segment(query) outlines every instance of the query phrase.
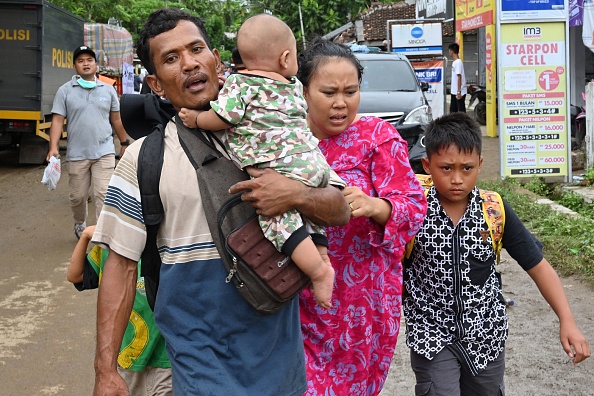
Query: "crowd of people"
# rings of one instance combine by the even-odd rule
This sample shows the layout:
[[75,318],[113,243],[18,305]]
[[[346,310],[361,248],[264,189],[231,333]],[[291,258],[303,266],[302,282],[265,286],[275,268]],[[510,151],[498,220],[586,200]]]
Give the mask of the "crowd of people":
[[[143,85],[171,104],[187,127],[212,131],[223,140],[232,159],[252,177],[230,188],[256,209],[264,234],[312,278],[313,284],[276,313],[264,315],[253,309],[230,283],[208,226],[194,167],[183,150],[174,118],[165,127],[163,165],[159,190],[165,213],[156,239],[162,262],[159,289],[153,312],[148,306],[139,264],[147,239],[137,172],[143,137],[129,145],[119,114],[119,103],[112,89],[96,80],[96,59],[92,48],[80,47],[74,54],[75,77],[59,89],[54,102],[49,158],[58,154],[58,141],[64,121],[68,117],[68,154],[72,209],[78,241],[66,277],[80,290],[98,288],[94,395],[378,395],[386,381],[404,313],[417,395],[504,395],[505,341],[507,337],[507,320],[496,260],[476,183],[482,164],[480,127],[459,108],[430,123],[426,132],[427,157],[422,163],[433,184],[424,187],[409,166],[407,144],[388,121],[358,114],[363,67],[348,47],[317,37],[298,55],[294,36],[286,23],[268,14],[247,19],[238,31],[238,47],[233,54],[233,71],[226,71],[202,21],[182,10],[168,7],[151,13],[138,38],[137,53],[147,72]],[[558,275],[543,256],[539,242],[524,226],[506,202],[503,245],[528,273],[559,319],[561,344],[575,365],[590,356],[590,347],[574,319]],[[86,206],[91,178],[95,189],[97,227],[86,227]],[[115,167],[112,126],[123,144],[119,162]],[[455,100],[464,100],[463,68],[458,76]],[[90,241],[96,245],[87,253]]]

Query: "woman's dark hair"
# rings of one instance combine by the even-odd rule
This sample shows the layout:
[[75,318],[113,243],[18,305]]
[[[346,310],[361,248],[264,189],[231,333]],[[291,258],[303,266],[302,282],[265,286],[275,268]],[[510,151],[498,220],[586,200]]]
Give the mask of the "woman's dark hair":
[[181,20],[186,20],[192,22],[197,26],[209,50],[211,47],[210,39],[203,22],[200,18],[193,16],[182,10],[174,8],[160,9],[151,13],[145,22],[142,30],[140,33],[137,44],[137,54],[142,64],[147,70],[149,74],[155,74],[155,68],[152,60],[150,51],[149,40],[162,33],[167,32],[175,28]]
[[319,68],[335,58],[340,58],[350,61],[357,70],[359,84],[362,80],[363,68],[357,58],[347,46],[324,39],[320,37],[315,37],[309,44],[306,50],[300,53],[298,57],[299,68],[298,69],[297,77],[305,87],[309,86],[311,78]]
[[476,150],[481,156],[482,148],[482,139],[480,126],[475,120],[465,113],[459,112],[455,112],[438,118],[432,121],[427,127],[425,133],[425,142],[427,157],[430,158],[432,154],[436,153],[453,145],[457,147],[462,153],[470,153]]

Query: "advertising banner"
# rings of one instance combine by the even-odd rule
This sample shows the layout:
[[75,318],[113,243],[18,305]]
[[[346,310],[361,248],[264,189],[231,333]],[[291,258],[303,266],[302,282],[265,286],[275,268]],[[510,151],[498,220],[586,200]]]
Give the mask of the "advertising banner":
[[495,0],[464,0],[462,1],[455,1],[456,13],[456,31],[461,32],[486,26],[494,23],[494,8]]
[[499,59],[502,80],[500,86],[501,91],[500,102],[502,118],[502,176],[520,177],[534,175],[568,176],[568,157],[567,80],[565,22],[541,22],[539,23],[501,24]]
[[569,27],[582,26],[583,24],[583,0],[569,0]]
[[486,114],[487,136],[494,137],[498,137],[497,128],[497,116],[496,95],[497,97],[496,66],[497,55],[496,46],[496,25],[489,25],[485,27],[486,32],[485,39],[486,48],[485,53],[486,63],[485,61],[486,75]]
[[566,0],[501,0],[501,20],[503,21],[507,20],[542,19],[564,19],[567,17]]
[[123,66],[122,87],[122,94],[134,94],[134,69],[133,65],[123,62]]
[[416,19],[440,18],[445,20],[449,20],[453,19],[454,15],[453,10],[453,2],[450,0],[416,0]]
[[420,82],[427,82],[429,85],[429,90],[424,93],[432,109],[433,119],[439,117],[445,114],[445,107],[444,68],[444,60],[434,60],[430,61],[413,61],[411,63]]
[[391,26],[392,30],[392,52],[402,53],[408,56],[413,55],[442,55],[442,32],[441,23],[423,23],[421,24],[396,24]]

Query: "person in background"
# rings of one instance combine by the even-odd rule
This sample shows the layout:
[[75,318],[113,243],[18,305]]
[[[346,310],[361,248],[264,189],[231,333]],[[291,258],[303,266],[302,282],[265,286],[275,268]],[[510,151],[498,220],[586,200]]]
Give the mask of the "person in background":
[[136,74],[134,74],[134,92],[136,93],[140,93],[141,89],[142,82],[142,78],[140,75]]
[[[139,276],[136,285],[136,292],[132,312],[123,339],[117,361],[118,365],[118,371],[127,383],[130,394],[134,396],[172,396],[171,365],[166,353],[165,341],[154,323],[154,317],[146,297],[143,277]],[[89,226],[83,232],[73,252],[67,271],[67,280],[72,283],[78,291],[94,289],[100,286],[104,265],[109,252],[99,246],[94,246],[87,255],[88,246],[96,226]],[[137,267],[140,275],[140,261]]]
[[243,72],[247,72],[247,70],[245,66],[241,56],[238,48],[236,47],[237,48],[233,48],[231,62],[232,60],[232,70],[234,73]]
[[450,106],[450,113],[457,112],[466,112],[465,100],[467,92],[467,86],[463,63],[459,56],[459,45],[456,43],[451,43],[448,48],[450,58],[453,60],[451,68],[451,82],[450,91],[451,95]]
[[308,395],[378,395],[385,382],[396,345],[400,326],[403,271],[401,261],[406,243],[411,240],[423,223],[426,207],[424,191],[409,164],[407,144],[390,123],[379,118],[357,114],[360,98],[360,85],[363,69],[358,60],[348,47],[322,39],[315,39],[299,57],[299,71],[296,77],[304,84],[304,95],[308,105],[308,121],[310,129],[320,141],[319,146],[332,168],[348,185],[342,192],[351,210],[351,219],[346,226],[326,227],[329,243],[328,252],[336,274],[331,309],[325,309],[317,305],[311,291],[305,290],[300,294],[301,325],[305,350],[308,387]]
[[[313,187],[325,187],[330,181],[330,168],[318,147],[318,141],[309,130],[306,119],[307,111],[302,84],[294,77],[297,71],[297,53],[295,37],[289,26],[279,19],[269,14],[260,14],[247,19],[238,30],[238,45],[244,55],[244,62],[250,69],[249,74],[234,73],[226,80],[217,100],[211,102],[211,111],[183,109],[178,113],[185,125],[191,128],[200,128],[215,131],[232,128],[226,136],[225,142],[236,165],[243,170],[246,166],[269,167],[284,175]],[[334,271],[327,257],[328,241],[323,228],[312,223],[295,210],[273,218],[260,216],[259,223],[265,235],[275,246],[277,250],[287,255],[311,280],[316,299],[321,306],[329,309],[334,281]],[[340,188],[345,186],[344,182],[337,180]]]
[[53,100],[49,148],[46,160],[53,156],[59,156],[58,146],[65,120],[68,119],[67,154],[70,193],[69,199],[74,221],[74,233],[78,239],[86,227],[87,215],[87,202],[92,181],[94,189],[95,212],[98,219],[102,208],[108,184],[115,166],[115,152],[112,128],[116,133],[121,144],[120,157],[130,142],[120,119],[118,96],[114,89],[97,79],[96,75],[98,66],[95,53],[90,47],[80,46],[73,51],[73,61],[76,74],[70,81],[62,85],[58,90]]
[[[233,284],[224,282],[227,274],[214,243],[205,215],[195,170],[179,142],[176,123],[173,119],[164,128],[164,157],[159,190],[164,207],[164,217],[160,225],[157,240],[162,262],[158,292],[154,308],[155,320],[167,343],[167,352],[172,365],[173,390],[180,395],[227,395],[298,396],[306,390],[303,344],[300,335],[298,298],[294,299],[274,314],[262,315],[243,299]],[[95,360],[95,395],[126,394],[126,384],[116,370],[115,362],[130,315],[137,278],[137,265],[146,244],[146,232],[140,200],[137,172],[137,160],[143,139],[138,139],[128,148],[119,162],[109,186],[105,204],[92,240],[109,249],[97,302],[97,346]],[[203,21],[177,8],[165,8],[150,13],[139,36],[137,54],[149,73],[145,79],[157,96],[167,97],[174,108],[207,109],[218,94],[221,63],[217,49],[212,49]],[[260,215],[275,216],[294,208],[318,225],[345,224],[348,220],[348,207],[340,190],[334,187],[313,188],[285,177],[271,169],[252,168],[247,171],[253,178],[230,187],[230,194],[242,193],[242,199],[252,204]]]
[[[483,212],[483,199],[476,184],[482,166],[480,126],[466,113],[453,113],[434,120],[428,125],[425,136],[427,157],[422,159],[425,171],[432,177],[433,183],[427,194],[428,208],[426,219],[414,240],[410,256],[404,260],[406,293],[403,302],[407,331],[407,344],[411,349],[411,366],[416,376],[416,394],[480,396],[498,396],[504,394],[505,344],[508,334],[508,322],[500,277],[496,269],[496,256]],[[527,230],[509,204],[503,200],[505,221],[502,239],[503,246],[530,276],[559,319],[560,325],[559,337],[564,350],[576,365],[591,354],[589,343],[578,328],[558,275],[542,254],[542,244]]]
[[115,90],[117,81],[116,80],[104,75],[97,73],[97,80],[98,80],[106,84],[107,85],[112,86]]

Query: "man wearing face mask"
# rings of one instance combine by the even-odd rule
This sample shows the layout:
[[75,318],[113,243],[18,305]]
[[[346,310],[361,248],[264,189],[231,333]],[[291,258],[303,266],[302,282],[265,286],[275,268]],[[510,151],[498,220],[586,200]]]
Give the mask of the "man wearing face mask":
[[78,239],[86,227],[87,209],[87,199],[92,181],[96,216],[99,217],[109,182],[115,166],[115,151],[112,133],[112,126],[115,131],[121,144],[120,157],[130,143],[120,118],[118,97],[116,91],[112,87],[97,79],[96,75],[98,67],[95,53],[90,47],[80,46],[73,51],[73,62],[76,73],[69,82],[62,85],[58,90],[53,101],[49,148],[46,160],[53,156],[59,156],[58,144],[62,131],[65,119],[67,119],[67,155],[70,193],[69,199],[74,221],[74,233]]

